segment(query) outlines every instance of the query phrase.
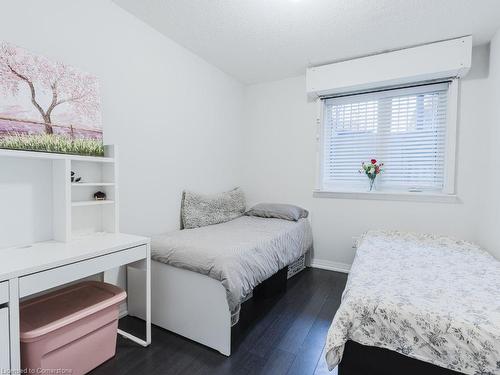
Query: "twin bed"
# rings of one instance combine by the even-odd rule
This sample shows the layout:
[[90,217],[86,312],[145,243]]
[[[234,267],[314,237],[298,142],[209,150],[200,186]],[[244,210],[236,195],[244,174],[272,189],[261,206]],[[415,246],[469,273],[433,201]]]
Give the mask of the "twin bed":
[[[157,325],[219,351],[223,354],[229,356],[231,352],[231,327],[238,322],[240,305],[251,296],[255,287],[303,257],[312,246],[312,233],[308,219],[300,218],[296,221],[283,219],[248,216],[242,216],[227,222],[190,229],[186,229],[152,238],[152,322]],[[141,270],[135,267],[129,267],[128,274],[129,294],[139,293],[142,281]],[[143,305],[132,302],[142,300],[139,298],[130,298],[129,314],[133,316],[144,317]]]
[[326,346],[326,359],[330,370],[339,365],[339,375],[384,374],[456,374],[460,373],[480,375],[500,374],[500,262],[474,244],[445,237],[396,232],[370,231],[363,238],[358,249],[341,302],[328,334]]

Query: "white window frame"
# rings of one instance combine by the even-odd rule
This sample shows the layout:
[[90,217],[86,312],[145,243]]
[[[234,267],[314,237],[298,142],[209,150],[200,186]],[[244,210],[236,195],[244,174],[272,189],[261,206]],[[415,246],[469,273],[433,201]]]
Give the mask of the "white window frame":
[[[459,78],[449,79],[450,83],[448,89],[446,141],[444,175],[444,184],[442,192],[422,192],[402,191],[396,190],[392,191],[388,190],[367,192],[358,190],[349,190],[345,189],[339,190],[325,187],[323,183],[323,172],[324,154],[323,150],[324,140],[324,124],[325,102],[322,98],[317,98],[316,135],[316,187],[313,192],[315,197],[319,197],[349,199],[362,199],[420,201],[443,202],[450,203],[459,201],[456,192],[456,160],[458,113],[459,87]],[[423,84],[423,82],[413,84]]]

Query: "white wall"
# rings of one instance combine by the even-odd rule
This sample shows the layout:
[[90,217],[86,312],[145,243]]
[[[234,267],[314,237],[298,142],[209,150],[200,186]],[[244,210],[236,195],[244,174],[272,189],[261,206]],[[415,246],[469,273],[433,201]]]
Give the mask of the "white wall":
[[499,155],[500,147],[500,29],[491,42],[490,55],[491,55],[490,66],[488,105],[491,125],[488,135],[489,142],[485,143],[486,153],[482,168],[485,178],[481,193],[480,218],[480,242],[494,254],[500,260],[500,174],[497,170],[500,159]]
[[[316,105],[306,101],[304,76],[244,88],[234,80],[149,27],[108,0],[73,1],[55,0],[18,0],[3,4],[0,31],[2,39],[52,58],[74,65],[99,76],[101,84],[105,141],[120,146],[121,230],[127,232],[149,234],[178,228],[181,190],[187,188],[208,192],[232,188],[242,182],[250,202],[275,201],[295,203],[310,209],[315,238],[315,258],[324,264],[347,268],[353,259],[352,238],[371,228],[392,228],[443,233],[478,241],[500,257],[500,237],[497,233],[500,203],[497,192],[500,180],[500,173],[489,173],[490,182],[485,189],[484,176],[491,168],[484,160],[498,160],[500,112],[500,37],[498,33],[491,45],[491,73],[488,79],[488,47],[474,48],[473,70],[462,83],[459,133],[457,190],[462,202],[455,204],[312,198],[315,178],[315,129]],[[2,212],[0,223],[0,246],[16,242],[23,243],[47,238],[51,232],[51,221],[44,218],[43,211],[50,208],[52,198],[48,181],[40,181],[51,171],[48,162],[37,165],[5,159],[0,163],[0,205]],[[28,206],[13,204],[14,200],[35,202]],[[8,228],[18,227],[23,222],[23,229],[15,233]]]
[[28,244],[38,240],[51,238],[52,234],[52,162],[44,160],[33,160],[10,158],[0,158],[0,247],[6,247],[21,244]]
[[478,226],[479,185],[482,175],[476,166],[484,162],[485,153],[483,146],[488,138],[486,133],[477,133],[478,128],[488,129],[487,115],[484,113],[488,70],[488,45],[473,50],[473,69],[461,84],[457,188],[461,202],[457,204],[320,198],[313,198],[312,191],[315,186],[315,134],[316,104],[307,102],[305,91],[305,77],[301,76],[275,82],[250,86],[246,92],[244,111],[246,120],[244,132],[245,145],[244,176],[244,187],[251,203],[262,201],[275,201],[298,204],[310,209],[315,243],[314,258],[317,265],[342,269],[348,268],[353,258],[352,239],[367,230],[379,228],[443,233],[470,240],[477,240]]
[[[232,188],[239,183],[239,173],[241,129],[240,121],[243,87],[233,79],[160,34],[109,0],[76,1],[58,0],[37,1],[17,0],[2,3],[1,39],[54,59],[66,62],[100,77],[105,142],[119,145],[120,165],[121,230],[127,232],[149,234],[178,228],[181,190],[187,188],[208,192]],[[31,189],[34,201],[43,202],[51,199],[51,195],[35,187],[42,176],[30,173],[30,166],[18,170],[27,191]],[[3,172],[9,162],[3,159],[0,183],[0,207],[4,210],[13,193],[5,189],[17,179],[10,171],[8,175]],[[36,224],[42,227],[29,233],[31,240],[41,240],[51,233],[49,221],[38,220]],[[21,214],[13,209],[2,212],[2,217]],[[28,213],[22,216],[26,221],[31,217]],[[28,242],[26,236],[18,242]]]

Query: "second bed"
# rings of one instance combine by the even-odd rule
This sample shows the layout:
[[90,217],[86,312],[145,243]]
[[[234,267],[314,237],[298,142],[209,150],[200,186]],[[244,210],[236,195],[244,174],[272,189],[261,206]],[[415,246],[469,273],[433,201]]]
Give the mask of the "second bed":
[[[474,375],[500,374],[500,263],[485,251],[471,243],[440,236],[399,232],[369,231],[362,239],[356,255],[340,305],[330,328],[326,344],[326,357],[329,368],[333,369],[340,363],[339,374],[448,374],[462,373]],[[348,354],[344,359],[345,349]]]

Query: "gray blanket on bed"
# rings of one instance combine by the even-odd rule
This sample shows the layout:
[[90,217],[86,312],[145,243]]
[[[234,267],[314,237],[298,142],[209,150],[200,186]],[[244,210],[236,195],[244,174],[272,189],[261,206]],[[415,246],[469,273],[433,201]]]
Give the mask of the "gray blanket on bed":
[[235,311],[241,302],[250,294],[254,287],[294,261],[307,252],[312,245],[312,232],[308,219],[301,219],[296,222],[287,220],[244,216],[225,223],[178,231],[152,238],[152,259],[173,266],[204,274],[221,282],[226,290],[229,307],[231,311]]

